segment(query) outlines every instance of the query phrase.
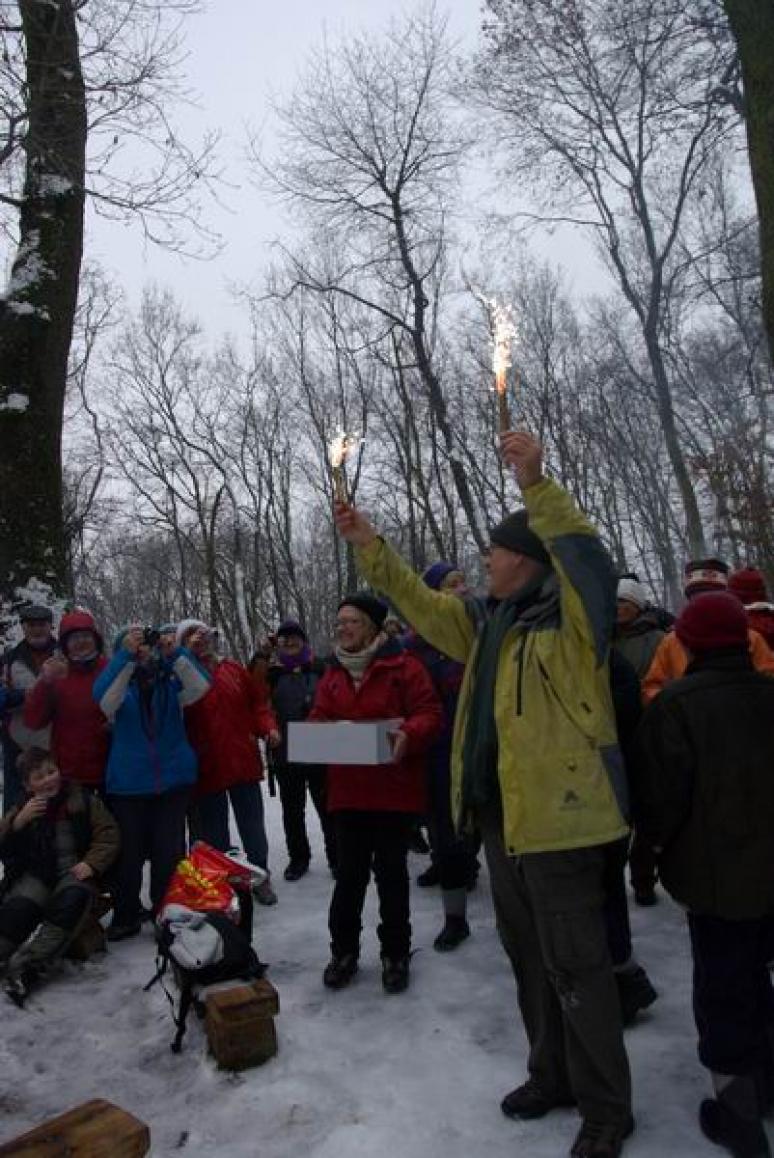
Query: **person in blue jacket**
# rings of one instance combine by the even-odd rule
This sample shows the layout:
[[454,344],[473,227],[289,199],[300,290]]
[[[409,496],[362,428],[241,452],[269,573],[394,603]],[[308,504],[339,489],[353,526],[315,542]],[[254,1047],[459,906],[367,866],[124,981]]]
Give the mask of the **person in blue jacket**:
[[158,634],[134,623],[118,634],[112,660],[94,683],[94,697],[113,726],[112,743],[106,771],[106,799],[121,832],[121,849],[114,886],[115,902],[113,921],[107,935],[110,941],[122,940],[140,932],[142,911],[140,897],[143,862],[150,858],[150,896],[155,913],[177,863],[185,855],[185,822],[191,791],[197,777],[197,759],[186,737],[183,709],[207,694],[212,680],[188,649],[178,647],[163,658],[158,647]]

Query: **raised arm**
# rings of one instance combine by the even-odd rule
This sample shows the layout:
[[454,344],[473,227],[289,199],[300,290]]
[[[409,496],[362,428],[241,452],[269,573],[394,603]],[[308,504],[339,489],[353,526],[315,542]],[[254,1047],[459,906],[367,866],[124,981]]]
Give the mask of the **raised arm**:
[[188,649],[180,647],[172,655],[171,660],[173,669],[179,680],[181,686],[178,692],[178,700],[182,708],[188,707],[204,697],[212,686],[212,680],[208,672]]
[[542,446],[527,432],[510,432],[502,436],[502,458],[514,469],[529,516],[529,528],[540,538],[549,554],[559,581],[562,625],[573,629],[593,650],[597,666],[601,665],[607,654],[615,618],[616,581],[612,562],[595,529],[566,491],[555,482],[542,474]]
[[335,509],[336,526],[341,536],[356,547],[356,557],[359,569],[372,586],[388,597],[406,620],[426,639],[446,655],[461,662],[465,661],[473,645],[476,633],[473,619],[464,602],[455,596],[431,590],[376,533],[374,528],[363,514],[351,505],[339,503]]

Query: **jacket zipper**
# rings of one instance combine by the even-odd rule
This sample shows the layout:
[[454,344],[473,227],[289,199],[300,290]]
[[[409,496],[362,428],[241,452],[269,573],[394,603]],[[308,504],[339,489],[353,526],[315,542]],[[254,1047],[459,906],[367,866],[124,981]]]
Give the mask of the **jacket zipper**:
[[[544,680],[549,688],[554,699],[567,719],[576,731],[580,733],[587,742],[592,746],[596,746],[596,740],[583,729],[573,717],[555,687],[546,669],[540,659],[537,660],[539,669]],[[581,705],[589,715],[591,711],[587,703],[581,701]]]

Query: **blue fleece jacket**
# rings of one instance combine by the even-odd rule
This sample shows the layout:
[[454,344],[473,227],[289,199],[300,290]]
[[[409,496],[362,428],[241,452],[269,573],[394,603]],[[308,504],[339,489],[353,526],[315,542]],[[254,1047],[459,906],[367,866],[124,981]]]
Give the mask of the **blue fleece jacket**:
[[106,771],[106,792],[115,795],[155,795],[192,785],[197,778],[197,760],[185,734],[183,708],[201,698],[209,689],[211,681],[207,672],[186,649],[178,648],[168,661],[163,661],[155,674],[150,695],[142,695],[136,673],[135,656],[121,647],[95,682],[93,692],[95,698],[113,725],[112,743]]

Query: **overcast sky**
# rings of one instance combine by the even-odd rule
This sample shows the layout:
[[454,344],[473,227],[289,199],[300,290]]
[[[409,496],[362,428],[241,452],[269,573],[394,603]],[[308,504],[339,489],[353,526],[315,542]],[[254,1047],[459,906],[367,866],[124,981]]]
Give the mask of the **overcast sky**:
[[[144,285],[153,280],[171,288],[211,331],[240,331],[244,319],[230,298],[228,284],[256,281],[271,255],[271,243],[283,229],[282,217],[268,199],[251,185],[245,155],[248,123],[259,129],[270,124],[269,95],[289,93],[310,51],[326,35],[332,43],[344,32],[383,26],[391,17],[424,5],[424,0],[288,0],[270,4],[256,0],[209,0],[206,13],[188,22],[188,82],[198,93],[199,110],[184,112],[182,124],[195,131],[203,126],[219,129],[224,134],[221,152],[229,185],[221,194],[229,209],[210,204],[205,211],[206,220],[223,235],[225,246],[216,260],[205,262],[184,259],[145,244],[140,231],[90,219],[87,255],[98,259],[126,290],[135,305]],[[481,20],[480,0],[445,0],[438,7],[449,14],[451,33],[463,49],[475,47]],[[557,241],[544,245],[544,252],[558,260],[559,248]],[[587,250],[581,263],[589,263]]]

